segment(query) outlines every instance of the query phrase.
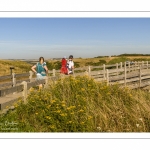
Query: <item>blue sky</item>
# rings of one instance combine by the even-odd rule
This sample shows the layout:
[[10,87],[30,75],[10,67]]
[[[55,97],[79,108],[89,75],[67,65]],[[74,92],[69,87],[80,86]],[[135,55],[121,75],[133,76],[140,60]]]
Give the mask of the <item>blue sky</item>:
[[42,56],[47,59],[48,58],[56,58],[66,56],[68,57],[71,53],[75,57],[89,58],[92,57],[108,55],[116,55],[126,53],[135,53],[150,54],[150,18],[0,18],[0,59],[36,59]]

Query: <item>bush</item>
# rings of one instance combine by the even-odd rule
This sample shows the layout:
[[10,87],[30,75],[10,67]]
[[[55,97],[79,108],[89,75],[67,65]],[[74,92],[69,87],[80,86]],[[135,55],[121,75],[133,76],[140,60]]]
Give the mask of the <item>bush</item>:
[[130,59],[126,57],[118,57],[120,58],[115,58],[109,61],[108,64],[114,64],[127,61],[130,61]]
[[85,63],[85,66],[100,66],[107,63],[106,62],[105,60],[99,60],[99,62],[89,62]]
[[61,61],[58,61],[54,62],[54,69],[59,70],[61,67]]
[[150,61],[150,59],[148,58],[137,58],[133,59],[133,61]]
[[81,62],[74,62],[74,64],[75,68],[76,68],[80,67],[79,63]]
[[[49,88],[37,91],[36,89],[31,89],[30,93],[27,99],[28,103],[24,105],[21,101],[15,105],[16,109],[7,113],[6,115],[0,117],[1,132],[150,132],[150,115],[149,111],[150,107],[150,93],[147,93],[140,90],[134,91],[127,88],[121,88],[117,85],[107,86],[105,82],[95,82],[94,79],[84,76],[81,77],[79,76],[75,78],[71,76],[69,76],[66,78],[59,79],[56,84],[50,83]],[[2,130],[2,126],[7,122],[12,122],[13,120],[16,124],[15,127],[19,129],[17,131],[13,131],[9,128],[13,127],[8,123],[8,130]]]

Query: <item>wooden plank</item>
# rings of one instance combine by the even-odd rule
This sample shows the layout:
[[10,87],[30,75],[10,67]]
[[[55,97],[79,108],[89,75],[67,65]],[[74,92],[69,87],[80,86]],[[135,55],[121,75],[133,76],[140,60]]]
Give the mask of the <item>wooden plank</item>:
[[15,78],[20,77],[29,77],[30,74],[28,73],[24,73],[22,74],[15,74]]
[[37,80],[33,82],[27,83],[27,89],[29,89],[34,86],[36,86],[40,84],[45,84],[45,79],[41,79],[43,80]]
[[12,86],[14,84],[11,82],[6,83],[0,84],[0,88],[8,86]]
[[15,92],[19,92],[23,91],[23,85],[19,85],[19,86],[9,88],[0,90],[0,97],[10,94]]
[[72,74],[75,76],[85,75],[85,72],[79,72],[77,73]]
[[14,103],[18,101],[19,98],[22,98],[22,92],[21,92],[19,93],[18,93],[7,95],[3,97],[0,97],[0,111],[1,109],[0,115],[2,112],[2,110],[6,109],[7,106],[11,106],[15,104]]
[[91,69],[98,68],[103,68],[103,66],[91,66]]
[[9,75],[5,76],[0,76],[0,80],[11,79],[12,77],[12,75]]
[[30,79],[25,79],[27,80],[18,80],[17,79],[16,84],[19,84],[23,82],[23,81],[30,82]]
[[80,68],[82,67],[78,68],[74,68],[74,71],[81,70],[88,70],[88,66],[84,67]]
[[[139,85],[130,85],[128,86],[130,89],[134,89],[139,88]],[[150,83],[141,83],[140,89],[141,88],[142,88],[150,85]]]
[[104,71],[91,71],[90,75],[96,75],[103,74]]
[[111,64],[113,65],[105,65],[106,68],[112,67],[116,67],[116,64]]
[[[127,78],[126,83],[132,82],[139,81],[139,77],[137,78],[128,79]],[[125,82],[123,80],[121,81],[117,81],[117,83],[121,84]],[[141,80],[146,79],[146,76],[145,78],[141,78]],[[149,78],[149,77],[148,76],[148,78]]]
[[109,69],[109,73],[116,73],[119,72],[117,73],[122,72],[124,71],[124,67],[123,69]]

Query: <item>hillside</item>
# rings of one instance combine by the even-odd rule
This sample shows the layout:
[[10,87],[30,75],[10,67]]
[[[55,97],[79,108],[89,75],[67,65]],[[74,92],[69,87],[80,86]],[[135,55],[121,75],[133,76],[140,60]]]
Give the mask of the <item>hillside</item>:
[[10,67],[13,66],[16,68],[14,69],[13,72],[18,73],[24,73],[29,71],[31,67],[32,66],[28,63],[23,61],[13,60],[0,60],[0,65],[1,71],[0,72],[0,76],[9,75],[10,73]]

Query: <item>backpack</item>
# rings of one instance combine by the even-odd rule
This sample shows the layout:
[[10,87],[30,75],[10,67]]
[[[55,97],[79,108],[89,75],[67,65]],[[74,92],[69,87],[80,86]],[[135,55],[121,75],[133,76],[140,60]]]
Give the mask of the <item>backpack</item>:
[[42,75],[42,76],[46,76],[46,72],[44,66],[46,65],[45,61],[43,64],[40,64],[39,61],[36,65],[37,74],[38,73]]

